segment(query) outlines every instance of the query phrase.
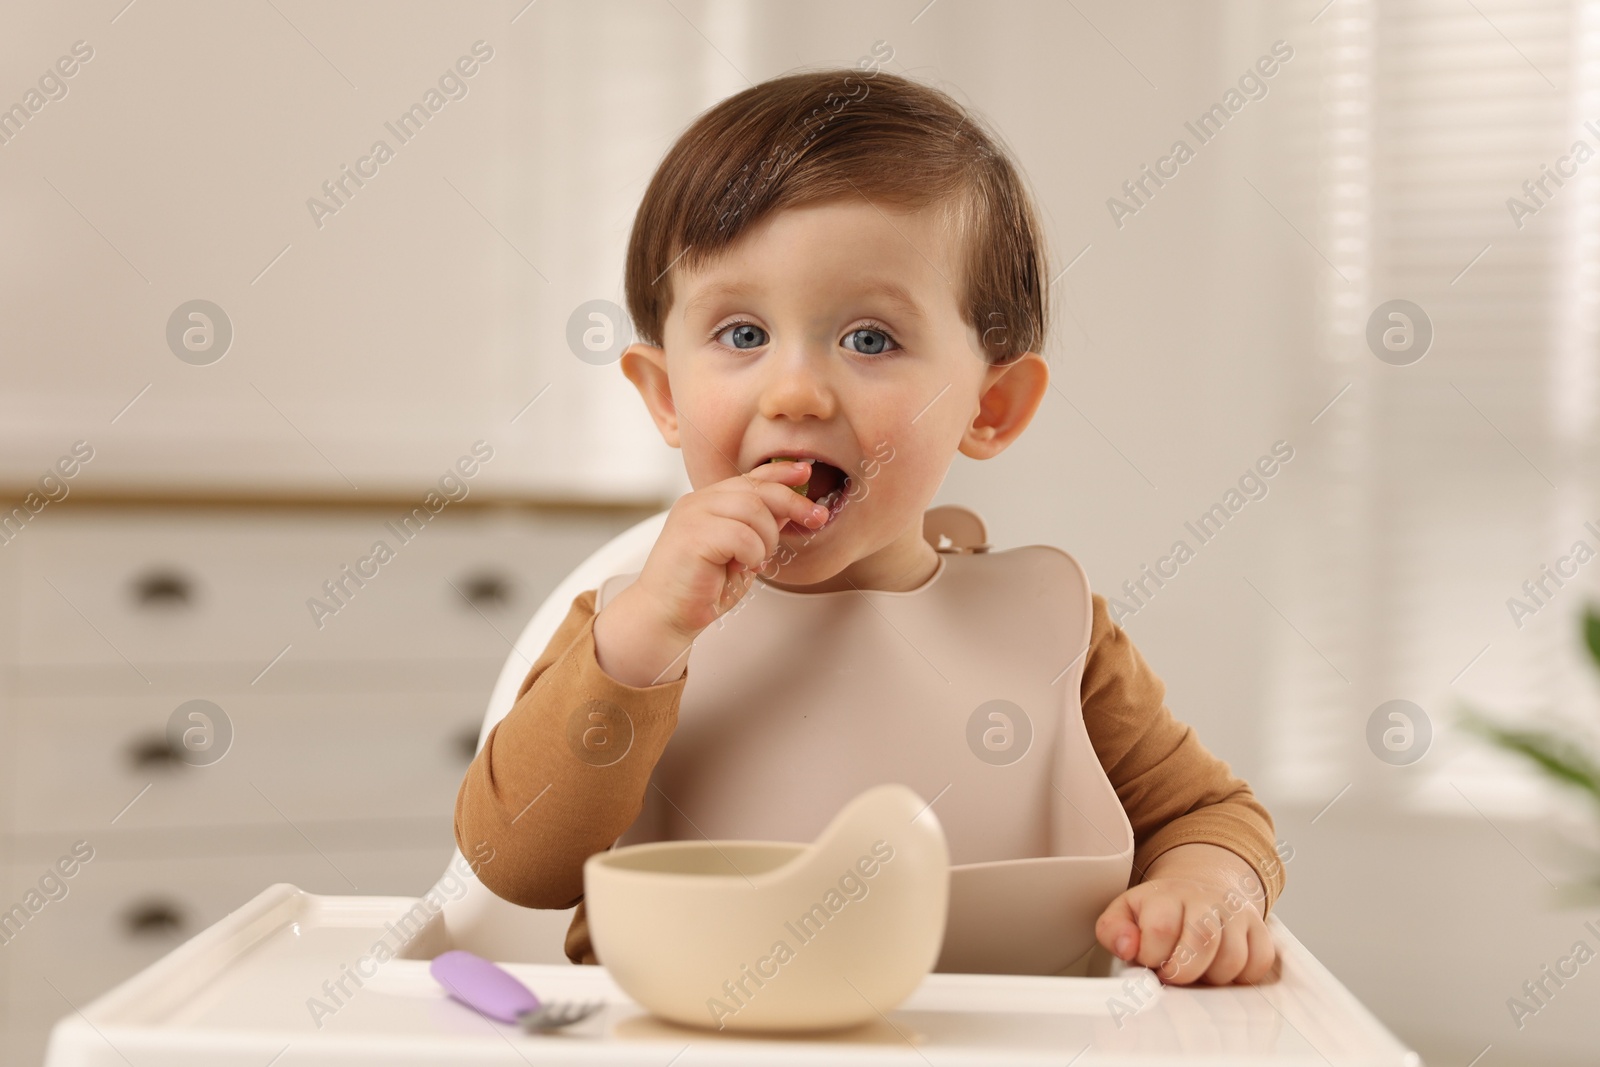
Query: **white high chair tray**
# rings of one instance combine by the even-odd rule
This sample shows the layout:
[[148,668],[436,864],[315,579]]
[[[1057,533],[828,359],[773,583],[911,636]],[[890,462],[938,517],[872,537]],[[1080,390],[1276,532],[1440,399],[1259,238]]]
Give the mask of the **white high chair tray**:
[[1124,1067],[1205,1063],[1358,1067],[1411,1067],[1420,1063],[1273,917],[1268,920],[1282,960],[1279,980],[1254,987],[1161,987],[1150,971],[1136,967],[1107,978],[930,973],[911,997],[880,1019],[846,1031],[802,1037],[763,1037],[683,1027],[651,1016],[617,987],[603,967],[562,964],[505,964],[543,1000],[604,998],[606,1009],[557,1033],[533,1034],[488,1019],[447,996],[428,971],[428,959],[450,945],[439,912],[407,951],[426,958],[395,958],[379,965],[332,1014],[315,1021],[308,1004],[382,941],[392,949],[400,937],[388,927],[423,902],[416,898],[314,895],[280,882],[71,1016],[59,1020],[52,1033],[45,1067],[350,1067],[355,1064],[420,1065],[577,1063],[687,1067],[702,1064],[956,1065],[1038,1064]]

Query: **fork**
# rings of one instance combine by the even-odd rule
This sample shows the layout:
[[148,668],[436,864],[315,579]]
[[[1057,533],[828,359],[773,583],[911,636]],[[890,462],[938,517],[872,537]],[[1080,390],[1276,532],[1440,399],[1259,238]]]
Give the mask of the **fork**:
[[604,1007],[604,1000],[542,1002],[517,978],[491,961],[464,950],[451,950],[434,958],[429,967],[430,974],[443,985],[452,997],[481,1013],[504,1022],[520,1025],[526,1032],[542,1032],[562,1028],[587,1018]]

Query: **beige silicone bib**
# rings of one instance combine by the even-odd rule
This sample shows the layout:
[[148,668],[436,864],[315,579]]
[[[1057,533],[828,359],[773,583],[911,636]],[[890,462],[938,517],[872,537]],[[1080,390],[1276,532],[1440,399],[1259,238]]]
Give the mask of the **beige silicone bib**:
[[[923,534],[939,553],[939,568],[923,586],[905,592],[857,591],[799,594],[758,582],[736,608],[699,635],[690,653],[676,728],[653,773],[640,814],[616,845],[672,841],[814,842],[854,798],[883,783],[902,783],[929,804],[945,834],[951,867],[946,928],[933,970],[1052,975],[1080,968],[1095,944],[1094,919],[1128,884],[1134,844],[1131,827],[1085,732],[1079,696],[1093,610],[1087,577],[1072,555],[1046,544],[990,551],[982,519],[966,508],[947,506],[928,511]],[[597,610],[638,575],[624,573],[601,583]],[[590,917],[597,959],[609,967],[610,961]]]

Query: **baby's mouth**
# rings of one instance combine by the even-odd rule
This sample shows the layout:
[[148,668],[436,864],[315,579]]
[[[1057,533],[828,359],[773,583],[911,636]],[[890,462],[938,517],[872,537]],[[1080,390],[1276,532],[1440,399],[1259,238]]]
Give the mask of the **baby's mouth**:
[[[845,471],[824,461],[811,460],[809,481],[793,488],[804,493],[808,499],[829,509],[829,518],[819,530],[830,524],[839,513],[847,497],[850,479]],[[775,457],[768,462],[786,462],[784,457]]]
[[803,487],[808,499],[832,508],[835,502],[833,496],[842,496],[848,485],[848,475],[838,467],[819,460],[814,460],[811,464],[811,473],[808,481]]

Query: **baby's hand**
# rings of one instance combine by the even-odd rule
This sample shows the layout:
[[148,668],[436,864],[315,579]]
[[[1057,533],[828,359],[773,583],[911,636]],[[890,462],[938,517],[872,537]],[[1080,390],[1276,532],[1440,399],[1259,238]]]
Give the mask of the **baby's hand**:
[[781,529],[790,521],[802,526],[818,526],[828,513],[794,489],[809,478],[810,461],[769,463],[680,497],[673,506],[635,584],[640,592],[648,594],[658,622],[690,641],[746,594],[757,572],[778,547]]
[[[1240,887],[1260,888],[1254,873],[1227,849],[1195,843],[1171,849],[1152,864],[1146,880],[1120,894],[1102,913],[1095,926],[1099,943],[1123,961],[1152,968],[1163,982],[1186,984],[1201,980],[1214,985],[1258,982],[1268,975],[1276,958],[1275,946],[1256,903]],[[1215,858],[1199,853],[1200,862],[1186,862],[1197,854],[1177,855],[1198,848],[1224,853],[1249,875],[1231,885],[1229,876],[1217,877]]]

